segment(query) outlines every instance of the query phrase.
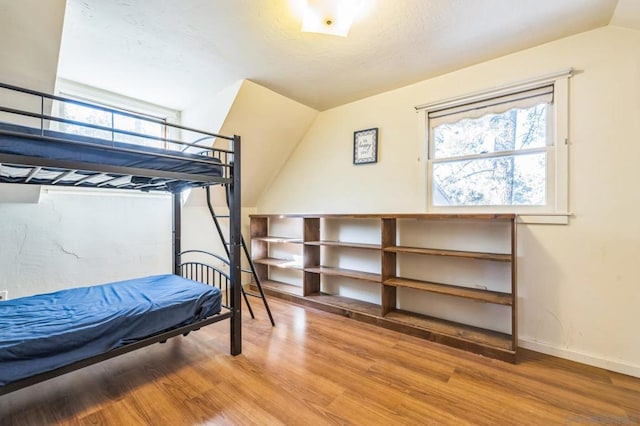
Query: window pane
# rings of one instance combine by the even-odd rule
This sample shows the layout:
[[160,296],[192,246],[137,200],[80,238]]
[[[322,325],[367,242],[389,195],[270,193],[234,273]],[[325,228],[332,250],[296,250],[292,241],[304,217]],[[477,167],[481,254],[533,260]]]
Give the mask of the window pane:
[[[114,112],[112,118],[112,112],[74,104],[62,101],[57,101],[59,106],[59,117],[80,122],[137,133],[154,137],[164,137],[164,127],[162,124],[148,121],[127,116]],[[129,143],[138,145],[165,148],[165,143],[164,141],[103,130],[93,128],[85,126],[64,123],[60,123],[57,127],[60,131],[97,138]]]
[[451,161],[433,164],[433,197],[432,201],[434,206],[485,206],[514,205],[537,206],[546,204],[546,153],[539,153],[457,161]]
[[[112,126],[111,119],[111,113],[80,105],[73,104],[65,102],[60,102],[60,116],[63,118],[76,121],[110,128]],[[59,124],[59,129],[64,132],[92,137],[106,139],[111,139],[111,131],[101,130],[85,126],[62,123]]]
[[531,107],[521,109],[515,108],[499,114],[491,113],[478,118],[467,118],[454,123],[446,123],[433,128],[434,148],[434,158],[449,158],[458,156],[479,154],[542,147],[546,146],[547,124],[547,103],[542,103]]
[[[154,137],[163,137],[163,126],[160,124],[117,114],[114,114],[114,127],[117,129],[147,135]],[[165,146],[163,141],[124,134],[116,133],[114,139],[118,141],[147,146],[162,148]]]

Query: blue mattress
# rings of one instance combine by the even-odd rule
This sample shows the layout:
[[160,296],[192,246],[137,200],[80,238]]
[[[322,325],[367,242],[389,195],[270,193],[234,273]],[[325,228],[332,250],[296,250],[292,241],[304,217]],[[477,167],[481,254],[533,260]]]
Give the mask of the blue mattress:
[[[96,146],[86,146],[78,144],[52,141],[39,138],[41,131],[35,128],[5,123],[0,123],[0,131],[14,132],[33,136],[33,138],[15,136],[8,134],[0,134],[0,153],[37,157],[42,158],[129,167],[218,177],[222,177],[222,168],[216,159],[186,152],[167,150],[128,143],[119,142],[48,130],[44,130],[44,136],[52,138],[89,143]],[[134,150],[139,152],[108,151],[112,147]],[[181,158],[166,158],[154,156],[158,154],[170,154]],[[192,160],[203,160],[214,161],[219,164],[197,162]]]
[[217,314],[221,309],[221,293],[219,289],[174,275],[160,275],[95,286],[78,288],[0,302],[0,386],[40,373],[64,366],[79,360],[104,353],[128,343]]

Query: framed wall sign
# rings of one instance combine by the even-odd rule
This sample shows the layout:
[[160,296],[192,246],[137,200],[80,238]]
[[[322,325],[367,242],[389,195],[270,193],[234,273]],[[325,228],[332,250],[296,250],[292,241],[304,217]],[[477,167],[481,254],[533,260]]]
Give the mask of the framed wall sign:
[[378,146],[378,128],[373,128],[369,129],[354,131],[353,164],[358,165],[358,164],[377,163]]

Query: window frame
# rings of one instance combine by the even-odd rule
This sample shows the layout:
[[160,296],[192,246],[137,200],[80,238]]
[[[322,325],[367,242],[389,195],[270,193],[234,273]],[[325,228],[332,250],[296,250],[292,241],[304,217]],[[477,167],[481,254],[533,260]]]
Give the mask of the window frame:
[[[161,120],[168,124],[180,124],[180,112],[176,110],[143,101],[76,82],[60,78],[56,80],[55,94],[59,96],[84,102],[86,102],[121,111],[138,115],[152,119]],[[177,135],[167,134],[168,131],[173,132],[177,130],[163,126],[163,138],[177,138]],[[60,103],[54,102],[54,115],[61,117],[63,116]]]
[[[514,213],[519,215],[520,222],[533,223],[567,224],[570,213],[568,209],[568,153],[569,137],[568,133],[569,111],[569,79],[573,74],[572,68],[553,74],[503,86],[493,89],[456,97],[415,107],[419,118],[419,129],[423,143],[420,155],[426,157],[426,167],[423,167],[423,194],[425,194],[425,211],[432,213]],[[547,181],[546,206],[520,206],[516,205],[500,206],[437,206],[433,204],[433,188],[432,181],[434,161],[431,157],[433,146],[430,129],[429,112],[484,101],[488,99],[534,89],[553,84],[553,103],[548,117],[551,121],[548,126],[549,136],[553,142],[544,148],[547,154]]]
[[[58,96],[96,104],[109,108],[118,109],[140,115],[162,120],[171,124],[180,124],[181,116],[180,111],[164,107],[104,90],[65,79],[57,78],[54,92]],[[171,194],[165,193],[143,192],[139,191],[134,194],[129,190],[124,189],[108,188],[60,187],[44,185],[43,189],[46,193],[55,194],[73,193],[80,191],[90,195],[103,196],[106,190],[110,195],[160,198],[171,198]],[[51,112],[53,116],[62,117],[59,103],[53,102],[51,107],[57,109]],[[165,137],[178,139],[175,135],[165,135]],[[49,126],[54,126],[57,122],[52,121]]]

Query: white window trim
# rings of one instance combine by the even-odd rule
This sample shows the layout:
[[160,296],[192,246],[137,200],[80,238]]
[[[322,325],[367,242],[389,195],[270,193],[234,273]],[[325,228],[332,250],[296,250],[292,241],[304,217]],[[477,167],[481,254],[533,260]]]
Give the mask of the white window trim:
[[[418,113],[419,133],[421,144],[419,156],[426,159],[426,167],[422,167],[421,191],[424,195],[424,211],[435,213],[496,213],[513,212],[518,214],[520,223],[561,224],[567,224],[571,215],[568,204],[568,172],[569,118],[569,79],[573,74],[573,69],[567,69],[552,74],[534,78],[482,91],[417,106],[415,108]],[[544,207],[496,206],[433,206],[430,179],[432,175],[432,163],[429,157],[429,124],[428,115],[429,111],[451,108],[463,104],[482,101],[488,98],[539,87],[545,84],[554,84],[554,105],[553,109],[554,119],[553,134],[555,155],[548,156],[548,184],[552,178],[555,183],[555,190],[548,195],[549,205]]]
[[75,195],[79,194],[105,197],[104,196],[108,195],[112,196],[146,198],[164,198],[169,199],[173,196],[169,193],[163,192],[153,192],[151,191],[147,192],[113,188],[103,188],[71,187],[66,186],[60,187],[43,185],[42,192],[46,194],[70,194]]
[[69,80],[58,78],[56,82],[55,92],[58,96],[71,98],[92,103],[97,103],[110,108],[119,109],[164,120],[175,125],[180,123],[180,112],[176,110],[165,107],[122,95]]
[[[179,111],[140,100],[80,83],[60,78],[56,80],[55,94],[58,96],[78,100],[83,102],[92,103],[114,109],[141,115],[150,118],[162,120],[169,124],[180,124],[181,115]],[[179,132],[176,128],[165,127],[169,133],[164,136],[170,139],[179,139]],[[60,117],[62,116],[61,107],[61,103],[55,101],[53,104],[54,108],[53,115]]]

